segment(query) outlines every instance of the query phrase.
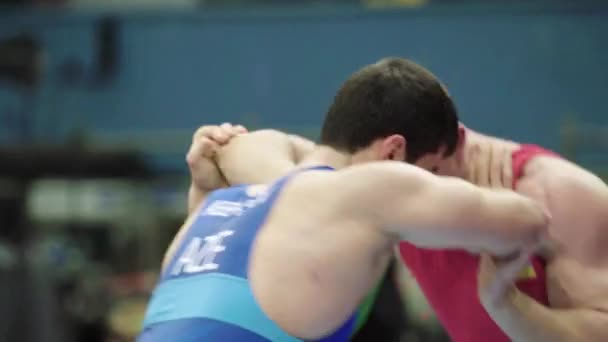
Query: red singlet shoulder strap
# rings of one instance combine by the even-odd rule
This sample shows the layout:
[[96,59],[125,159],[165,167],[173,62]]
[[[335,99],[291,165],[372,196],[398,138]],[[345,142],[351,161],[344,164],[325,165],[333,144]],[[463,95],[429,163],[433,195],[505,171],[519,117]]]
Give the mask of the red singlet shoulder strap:
[[528,144],[522,144],[519,149],[518,149],[512,153],[513,180],[513,186],[515,189],[516,183],[520,178],[523,174],[524,168],[528,161],[539,155],[543,155],[559,157],[558,154],[549,150],[536,145]]

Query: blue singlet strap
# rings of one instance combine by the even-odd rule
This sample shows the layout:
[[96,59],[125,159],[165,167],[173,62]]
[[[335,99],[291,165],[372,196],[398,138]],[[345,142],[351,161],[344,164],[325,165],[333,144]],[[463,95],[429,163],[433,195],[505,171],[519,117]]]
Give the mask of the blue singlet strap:
[[144,322],[144,327],[157,323],[173,320],[192,318],[207,318],[235,325],[253,332],[274,342],[300,342],[302,341],[290,336],[282,330],[261,311],[254,298],[248,282],[244,279],[221,273],[209,273],[201,275],[193,276],[186,278],[168,280],[158,286],[154,293],[149,305],[148,314]]

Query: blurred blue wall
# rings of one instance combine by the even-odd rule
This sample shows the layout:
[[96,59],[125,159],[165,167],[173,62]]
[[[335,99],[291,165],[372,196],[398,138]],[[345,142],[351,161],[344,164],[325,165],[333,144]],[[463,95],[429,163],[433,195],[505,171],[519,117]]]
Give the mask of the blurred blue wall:
[[[369,11],[353,8],[255,12],[203,13],[160,12],[120,14],[123,25],[121,70],[117,78],[101,88],[90,83],[94,67],[94,28],[100,12],[0,12],[0,37],[26,31],[39,34],[47,50],[48,72],[38,93],[33,96],[34,134],[42,140],[61,139],[74,129],[125,131],[144,129],[193,128],[203,123],[229,121],[268,126],[318,125],[339,84],[356,68],[385,56],[394,55],[409,57],[428,67],[446,82],[457,102],[464,121],[475,128],[524,140],[532,140],[555,148],[558,143],[557,127],[564,116],[575,116],[586,122],[608,124],[606,101],[608,86],[608,7],[490,7],[457,6],[453,7],[431,7],[415,10]],[[6,114],[20,109],[22,99],[19,93],[0,84],[0,142],[13,141],[15,134]],[[84,63],[85,77],[72,84],[63,81],[58,68],[70,59]]]

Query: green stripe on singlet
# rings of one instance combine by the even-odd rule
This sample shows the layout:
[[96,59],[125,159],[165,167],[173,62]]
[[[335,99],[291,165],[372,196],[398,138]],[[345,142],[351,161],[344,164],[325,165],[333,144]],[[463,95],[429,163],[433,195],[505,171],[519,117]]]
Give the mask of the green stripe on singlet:
[[355,326],[352,332],[351,336],[354,336],[366,322],[369,317],[372,308],[384,279],[382,278],[369,294],[365,297],[358,310],[357,317],[355,322]]

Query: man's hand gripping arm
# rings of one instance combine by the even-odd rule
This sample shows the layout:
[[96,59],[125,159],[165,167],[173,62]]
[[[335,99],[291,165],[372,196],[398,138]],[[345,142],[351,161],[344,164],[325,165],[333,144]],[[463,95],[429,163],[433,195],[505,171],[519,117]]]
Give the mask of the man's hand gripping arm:
[[266,183],[292,170],[294,166],[314,148],[314,143],[298,136],[288,134],[273,130],[263,130],[245,134],[247,130],[242,126],[236,126],[226,123],[219,126],[203,126],[197,130],[193,138],[193,142],[186,158],[191,172],[192,182],[189,190],[188,201],[189,213],[196,209],[202,202],[209,192],[231,185],[240,184],[253,184]]
[[226,144],[236,135],[248,132],[243,126],[234,126],[228,123],[225,123],[219,126],[209,125],[200,127],[193,136],[192,143],[186,156],[186,160],[188,165],[191,176],[191,184],[188,193],[188,214],[195,210],[203,201],[209,192],[227,186],[228,184],[214,160],[215,156],[222,145]]

